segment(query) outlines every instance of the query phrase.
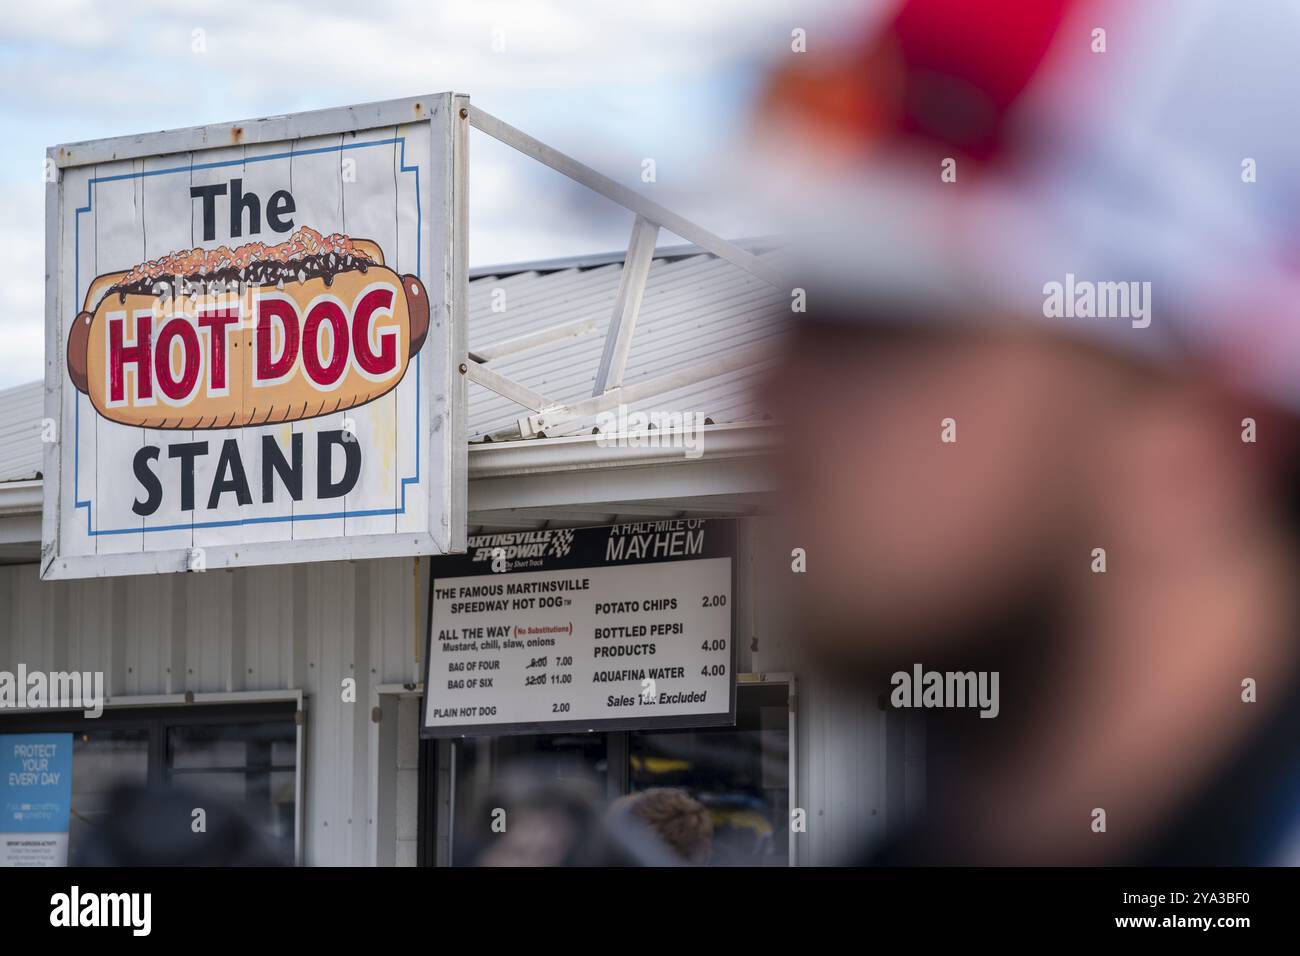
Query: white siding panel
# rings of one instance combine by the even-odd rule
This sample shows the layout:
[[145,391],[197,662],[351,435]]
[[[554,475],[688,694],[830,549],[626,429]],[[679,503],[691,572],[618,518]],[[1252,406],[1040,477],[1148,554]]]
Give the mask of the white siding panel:
[[847,694],[828,687],[801,683],[798,742],[800,783],[799,802],[807,812],[808,832],[798,837],[798,858],[800,865],[833,865],[842,863],[884,833],[884,779],[885,757],[884,713],[857,694]]
[[122,579],[124,586],[116,591],[123,596],[125,622],[121,637],[120,653],[124,664],[123,681],[118,693],[129,695],[152,693],[167,685],[170,646],[169,637],[172,620],[172,589],[169,582],[149,577],[131,577]]
[[185,585],[185,689],[200,692],[223,692],[233,690],[229,676],[231,656],[233,603],[232,599],[234,572],[216,571],[184,575],[182,579]]
[[[0,567],[0,670],[14,671],[20,662],[30,669],[103,670],[109,697],[194,692],[301,689],[307,697],[305,861],[319,865],[352,865],[365,863],[368,805],[370,686],[409,681],[414,671],[415,601],[411,559],[384,561],[256,568],[183,575],[40,582],[37,564]],[[343,703],[339,689],[344,676],[358,677],[357,703]],[[415,783],[409,751],[403,761],[404,784]],[[403,806],[414,800],[414,793],[402,796]]]

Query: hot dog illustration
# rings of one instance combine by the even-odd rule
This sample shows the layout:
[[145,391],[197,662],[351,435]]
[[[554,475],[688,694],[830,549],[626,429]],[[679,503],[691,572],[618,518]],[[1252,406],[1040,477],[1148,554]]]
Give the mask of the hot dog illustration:
[[277,246],[251,243],[232,249],[181,251],[121,272],[97,276],[68,335],[67,366],[71,381],[105,418],[127,425],[159,429],[233,428],[300,420],[357,407],[388,393],[398,384],[426,338],[430,317],[427,294],[417,275],[399,275],[385,265],[378,244],[302,227]]

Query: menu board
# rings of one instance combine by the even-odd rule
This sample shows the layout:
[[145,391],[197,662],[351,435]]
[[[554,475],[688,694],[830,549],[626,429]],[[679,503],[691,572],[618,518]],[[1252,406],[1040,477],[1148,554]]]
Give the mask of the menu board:
[[471,536],[466,555],[433,559],[422,736],[437,737],[735,724],[734,570],[736,533],[734,521],[675,519],[583,529],[556,529]]

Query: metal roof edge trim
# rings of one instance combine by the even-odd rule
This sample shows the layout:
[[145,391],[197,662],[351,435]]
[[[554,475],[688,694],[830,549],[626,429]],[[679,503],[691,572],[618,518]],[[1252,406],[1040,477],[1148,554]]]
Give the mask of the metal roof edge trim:
[[[601,444],[626,436],[601,434],[475,444],[469,447],[469,478],[475,479],[586,470],[645,466],[649,464],[688,464],[699,461],[763,456],[775,448],[775,426],[770,423],[742,423],[706,426],[702,429],[701,456],[689,458],[681,446],[663,446],[662,441],[678,433],[668,430],[651,434],[662,442],[659,447],[626,447]],[[39,480],[0,482],[0,518],[42,513],[43,482]],[[630,436],[644,440],[644,435]]]
[[683,447],[662,444],[663,440],[679,433],[671,430],[651,432],[649,436],[659,439],[660,447],[628,447],[603,443],[630,437],[645,440],[645,433],[630,436],[613,434],[583,435],[515,441],[478,443],[470,446],[469,473],[471,479],[584,470],[643,466],[649,464],[670,464],[766,455],[775,449],[775,426],[769,423],[739,423],[705,426],[702,430],[701,455],[693,458],[687,456]]
[[14,516],[28,514],[41,514],[42,505],[43,479],[0,482],[0,516]]

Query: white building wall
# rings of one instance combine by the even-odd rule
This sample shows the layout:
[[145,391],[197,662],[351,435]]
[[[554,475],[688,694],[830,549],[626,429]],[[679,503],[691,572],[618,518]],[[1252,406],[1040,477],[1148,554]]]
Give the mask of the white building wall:
[[[427,561],[420,564],[417,592],[414,558],[254,568],[157,577],[135,577],[41,583],[36,564],[0,567],[0,669],[103,670],[108,697],[259,690],[302,690],[306,699],[304,858],[308,864],[360,865],[368,862],[368,831],[383,814],[397,818],[399,839],[414,840],[413,793],[400,795],[408,811],[402,817],[397,806],[371,806],[370,768],[380,755],[371,751],[372,687],[416,681],[417,618],[422,620]],[[410,734],[393,768],[405,790],[416,785]],[[357,681],[356,704],[342,701],[342,681],[349,676]]]
[[[306,700],[304,859],[309,864],[415,863],[418,786],[418,698],[405,696],[384,701],[385,724],[377,734],[372,725],[373,688],[418,682],[428,564],[410,558],[210,571],[202,573],[41,583],[36,564],[0,567],[0,669],[103,670],[109,697],[265,690],[302,690]],[[794,673],[798,687],[795,805],[807,811],[807,832],[796,837],[796,857],[801,864],[839,863],[853,846],[900,822],[902,804],[885,788],[886,764],[924,771],[914,744],[889,748],[884,717],[875,702],[817,686],[800,674],[795,655],[798,623],[780,606],[774,575],[790,575],[789,553],[765,519],[741,521],[737,600],[738,670]],[[357,680],[356,704],[341,701],[342,680]],[[910,785],[905,793],[910,806],[917,790]]]
[[797,862],[802,865],[834,865],[846,863],[851,856],[861,856],[870,842],[881,837],[889,824],[885,780],[886,748],[885,716],[872,701],[828,688],[801,684],[798,738],[799,803],[807,812],[807,832],[797,837]]
[[395,773],[396,777],[396,800],[394,824],[395,848],[394,864],[398,866],[417,866],[418,860],[419,780],[419,735],[422,698],[408,695],[397,701],[398,724]]

